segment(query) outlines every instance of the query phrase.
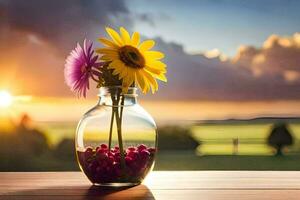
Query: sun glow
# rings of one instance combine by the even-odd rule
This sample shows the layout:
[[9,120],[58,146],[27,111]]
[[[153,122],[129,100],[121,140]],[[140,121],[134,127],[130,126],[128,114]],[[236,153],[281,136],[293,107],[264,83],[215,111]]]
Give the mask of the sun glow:
[[12,103],[13,99],[12,95],[7,91],[4,90],[0,91],[0,107],[9,107]]

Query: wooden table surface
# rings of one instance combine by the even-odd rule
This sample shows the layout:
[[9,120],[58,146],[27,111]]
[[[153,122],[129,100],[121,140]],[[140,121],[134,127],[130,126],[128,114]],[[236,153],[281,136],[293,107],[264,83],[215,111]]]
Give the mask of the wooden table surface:
[[180,199],[191,200],[195,199],[200,200],[213,200],[218,199],[227,200],[243,200],[247,199],[264,200],[271,200],[276,199],[281,200],[285,199],[289,200],[300,199],[300,172],[261,171],[159,171],[152,172],[142,185],[121,190],[115,190],[91,186],[91,184],[81,172],[16,172],[0,172],[0,199],[16,199],[33,200],[37,199],[41,200],[48,199],[62,200],[93,199],[128,199],[132,200],[153,199],[159,200],[163,199],[170,200],[175,200]]

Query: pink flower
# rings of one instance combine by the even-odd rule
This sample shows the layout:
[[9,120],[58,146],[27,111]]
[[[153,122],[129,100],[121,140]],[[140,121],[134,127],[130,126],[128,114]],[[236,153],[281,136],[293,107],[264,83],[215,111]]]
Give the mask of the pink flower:
[[76,92],[79,97],[82,96],[86,97],[86,93],[89,88],[89,80],[91,77],[94,81],[99,82],[102,74],[100,70],[103,64],[104,63],[97,62],[99,56],[94,55],[94,51],[92,48],[93,45],[92,42],[84,40],[83,46],[82,48],[78,42],[76,49],[72,50],[69,56],[67,57],[65,66],[64,73],[66,84],[70,87],[71,91]]

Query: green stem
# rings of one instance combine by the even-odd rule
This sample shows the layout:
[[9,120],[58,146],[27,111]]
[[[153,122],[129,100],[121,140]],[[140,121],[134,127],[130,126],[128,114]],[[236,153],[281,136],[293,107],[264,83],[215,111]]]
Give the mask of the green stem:
[[[115,112],[114,111],[114,107],[112,107],[111,121],[110,124],[109,139],[109,152],[111,150],[111,146],[112,134],[113,128],[114,116]],[[112,102],[114,106],[114,100],[112,96]]]
[[[121,116],[119,115],[119,111],[118,107],[115,108],[116,116],[117,130],[118,136],[118,140],[120,153],[121,159],[120,158],[121,163],[120,161],[121,167],[124,170],[125,170],[125,158],[123,145],[122,134],[121,120]],[[117,99],[117,105],[119,104],[120,96],[120,94],[118,94]],[[122,171],[124,172],[126,171]]]
[[123,113],[124,103],[125,97],[126,96],[122,95],[121,105],[120,114],[120,123],[122,127],[122,121]]
[[115,115],[114,107],[116,103],[115,95],[113,91],[111,91],[112,108],[111,120],[110,124],[109,139],[109,152],[111,149],[111,144],[112,142],[111,143],[112,137],[113,126],[114,120],[114,113]]

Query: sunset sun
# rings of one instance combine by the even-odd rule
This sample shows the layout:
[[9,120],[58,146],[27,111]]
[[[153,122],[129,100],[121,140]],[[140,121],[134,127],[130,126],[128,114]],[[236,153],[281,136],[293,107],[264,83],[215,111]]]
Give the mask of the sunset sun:
[[0,91],[0,107],[9,107],[12,103],[13,100],[12,95],[7,91],[4,90]]

